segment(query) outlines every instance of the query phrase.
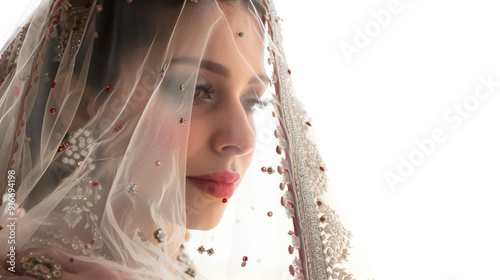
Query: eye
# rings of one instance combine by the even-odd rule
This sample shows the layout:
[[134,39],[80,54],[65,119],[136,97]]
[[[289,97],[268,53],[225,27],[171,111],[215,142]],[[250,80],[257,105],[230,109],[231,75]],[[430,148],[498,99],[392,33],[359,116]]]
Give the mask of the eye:
[[271,99],[259,100],[261,99],[253,98],[247,98],[249,99],[245,99],[241,102],[243,107],[247,113],[252,113],[256,111],[257,110],[261,110],[270,105],[271,103]]
[[213,94],[215,90],[212,84],[206,80],[202,78],[199,78],[200,82],[196,84],[195,92],[193,100],[193,105],[202,104],[206,103],[207,102],[212,99],[212,94]]

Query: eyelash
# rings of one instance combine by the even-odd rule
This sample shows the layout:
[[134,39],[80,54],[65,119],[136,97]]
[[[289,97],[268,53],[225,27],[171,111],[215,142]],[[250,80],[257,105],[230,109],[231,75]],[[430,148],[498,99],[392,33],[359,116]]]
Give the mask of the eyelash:
[[[213,97],[210,96],[216,91],[213,84],[203,79],[203,83],[196,85],[194,98],[193,101],[193,105],[204,104]],[[271,103],[267,100],[262,101],[256,98],[250,98],[252,99],[247,99],[243,101],[243,106],[246,112],[251,113],[258,109],[263,109]],[[200,97],[201,91],[205,92],[207,96],[203,97]]]
[[[203,84],[199,85],[196,85],[195,93],[194,97],[193,104],[203,104],[207,102],[207,99],[211,99],[211,95],[215,92],[215,90],[212,84],[209,82],[205,80],[204,79]],[[201,93],[200,90],[202,90],[206,93],[208,97],[199,97],[200,93]]]

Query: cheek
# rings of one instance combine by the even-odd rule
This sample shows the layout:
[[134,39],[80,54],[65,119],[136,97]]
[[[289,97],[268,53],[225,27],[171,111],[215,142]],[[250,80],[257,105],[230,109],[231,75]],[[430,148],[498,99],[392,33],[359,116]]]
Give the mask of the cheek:
[[204,149],[208,149],[209,135],[208,126],[200,122],[193,118],[190,123],[190,127],[188,140],[187,155],[187,163],[188,169],[194,162],[196,158],[200,158],[203,154]]

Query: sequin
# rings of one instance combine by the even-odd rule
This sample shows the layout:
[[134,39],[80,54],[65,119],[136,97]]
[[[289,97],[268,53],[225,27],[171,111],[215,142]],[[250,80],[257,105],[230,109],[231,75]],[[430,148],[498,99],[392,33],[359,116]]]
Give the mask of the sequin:
[[155,165],[156,163],[156,166],[160,167],[162,163],[160,162],[162,161],[156,161]]
[[51,114],[56,114],[56,112],[57,112],[55,108],[51,108],[50,111]]
[[261,170],[263,172],[267,172],[267,168],[266,167],[262,167]]
[[268,217],[272,217],[273,216],[273,212],[271,211],[270,210],[267,214]]
[[199,247],[198,247],[197,251],[201,254],[202,254],[206,251],[203,245]]
[[167,236],[167,235],[164,230],[160,229],[158,229],[155,233],[155,238],[160,242],[164,242]]
[[94,32],[93,34],[93,38],[95,39],[99,37],[99,33],[98,32]]
[[239,32],[238,35],[240,37],[244,37],[244,32]]
[[108,92],[111,92],[111,87],[108,86],[104,89]]
[[246,262],[247,260],[248,262],[248,257],[246,256],[245,256],[241,259]]
[[127,191],[129,194],[136,195],[138,191],[138,186],[136,184],[132,183],[127,186]]
[[51,86],[51,88],[54,88],[56,84],[54,81]]
[[194,278],[196,275],[195,271],[191,268],[188,268],[185,272],[186,274]]
[[214,253],[214,249],[212,248],[210,249],[209,249],[206,251],[209,256],[213,255]]
[[223,198],[222,201],[222,203],[227,203],[227,198]]
[[86,243],[88,244],[85,244],[85,249],[90,250],[92,249],[92,247],[90,243]]

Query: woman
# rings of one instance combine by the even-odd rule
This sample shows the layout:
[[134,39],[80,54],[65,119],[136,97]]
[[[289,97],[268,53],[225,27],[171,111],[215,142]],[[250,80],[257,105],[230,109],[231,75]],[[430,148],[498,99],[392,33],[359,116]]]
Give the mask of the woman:
[[1,80],[1,181],[5,186],[1,221],[3,234],[0,243],[3,270],[16,273],[4,279],[60,278],[65,279],[178,279],[202,278],[198,272],[216,279],[278,279],[295,276],[299,279],[351,279],[352,275],[340,269],[348,254],[350,234],[341,224],[335,212],[320,198],[326,189],[325,168],[314,146],[306,136],[312,124],[291,94],[290,72],[283,57],[277,17],[270,2],[254,1],[174,1],[155,0],[147,1],[51,1],[43,1],[30,21],[3,52]]

